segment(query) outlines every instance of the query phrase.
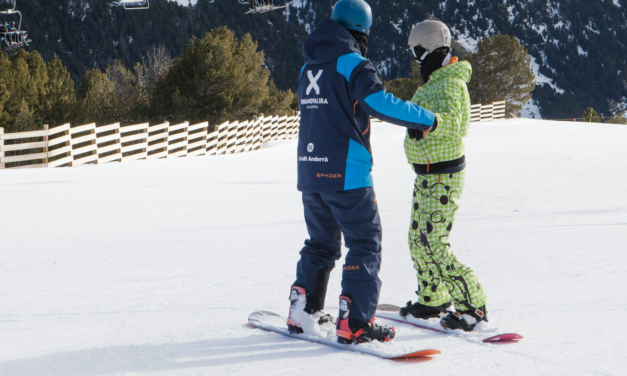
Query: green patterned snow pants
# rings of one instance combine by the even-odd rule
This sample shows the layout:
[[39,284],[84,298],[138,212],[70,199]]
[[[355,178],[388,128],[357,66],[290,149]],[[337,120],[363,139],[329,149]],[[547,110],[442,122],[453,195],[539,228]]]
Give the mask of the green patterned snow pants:
[[468,310],[463,303],[469,304],[477,309],[486,303],[486,295],[473,270],[458,261],[450,248],[448,237],[452,229],[458,204],[464,186],[465,170],[457,173],[442,175],[417,175],[415,182],[412,215],[408,239],[414,266],[417,271],[419,303],[429,306],[438,306],[452,301],[456,308],[462,310]]

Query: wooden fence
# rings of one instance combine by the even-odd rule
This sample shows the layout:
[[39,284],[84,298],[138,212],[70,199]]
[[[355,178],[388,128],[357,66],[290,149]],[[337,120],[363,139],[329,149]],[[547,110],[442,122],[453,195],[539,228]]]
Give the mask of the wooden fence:
[[492,104],[486,105],[477,104],[471,106],[471,122],[482,122],[496,120],[505,118],[505,101],[500,101],[498,102],[493,102]]
[[[297,138],[301,114],[296,113],[292,116],[259,117],[251,121],[239,122],[227,122],[218,126],[213,133],[208,133],[209,127],[207,122],[191,125],[187,122],[174,125],[167,123],[151,125],[147,123],[120,127],[119,123],[97,127],[94,123],[71,128],[68,124],[49,129],[44,125],[45,130],[4,134],[4,130],[0,127],[0,169],[9,168],[49,168],[65,166],[78,166],[89,163],[98,164],[116,161],[121,162],[143,159],[156,159],[192,156],[206,156],[247,152],[259,149],[263,143],[274,140],[284,140]],[[496,120],[505,118],[505,100],[487,105],[471,105],[471,122],[482,122]]]
[[89,163],[98,164],[115,161],[122,162],[144,159],[156,159],[192,156],[206,156],[246,152],[259,149],[263,143],[274,140],[284,140],[297,138],[301,114],[295,112],[294,116],[259,117],[251,121],[239,122],[227,122],[218,126],[214,132],[208,133],[209,127],[207,122],[191,125],[187,122],[174,125],[167,123],[152,125],[147,123],[120,127],[119,123],[102,126],[91,124],[73,127],[68,124],[49,129],[44,125],[44,130],[4,134],[4,130],[0,127],[0,169],[9,168],[49,168],[65,166],[73,167]]

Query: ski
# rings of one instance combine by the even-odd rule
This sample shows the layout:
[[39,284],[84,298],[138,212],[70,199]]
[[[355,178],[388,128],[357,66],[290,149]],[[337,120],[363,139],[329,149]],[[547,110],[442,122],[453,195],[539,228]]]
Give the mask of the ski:
[[[404,318],[398,313],[401,307],[389,304],[382,304],[377,307],[376,317],[400,323],[411,325],[419,328],[428,330],[443,334],[467,336],[472,332],[469,333],[461,331],[453,331],[442,328],[438,322],[433,323],[428,320],[424,320],[413,318]],[[504,333],[480,339],[483,343],[512,343],[523,339],[523,336],[513,333]]]
[[309,336],[305,334],[293,334],[288,331],[286,324],[286,318],[274,313],[266,311],[257,311],[250,314],[248,318],[249,324],[253,327],[280,334],[293,338],[324,345],[344,350],[377,356],[385,359],[398,360],[430,356],[440,354],[440,350],[428,349],[420,350],[408,349],[407,346],[398,345],[394,342],[386,343],[375,342],[356,345],[346,345],[338,343],[336,336],[326,337]]

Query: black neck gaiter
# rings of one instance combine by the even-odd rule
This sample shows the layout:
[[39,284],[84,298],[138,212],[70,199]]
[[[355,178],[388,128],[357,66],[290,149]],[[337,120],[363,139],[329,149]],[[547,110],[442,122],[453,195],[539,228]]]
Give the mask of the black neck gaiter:
[[353,37],[357,42],[360,48],[362,55],[362,56],[366,57],[367,49],[366,44],[367,46],[369,35],[355,30],[347,29],[347,30]]
[[448,53],[437,52],[435,51],[427,55],[427,56],[420,65],[423,82],[428,82],[430,75],[438,69],[442,68],[442,65],[448,54]]

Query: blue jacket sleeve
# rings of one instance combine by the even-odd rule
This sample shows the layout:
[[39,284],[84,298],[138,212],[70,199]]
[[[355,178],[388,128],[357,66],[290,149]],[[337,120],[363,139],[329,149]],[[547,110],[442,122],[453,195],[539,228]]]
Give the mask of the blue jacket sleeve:
[[369,61],[355,53],[338,58],[338,71],[346,77],[349,83],[350,94],[355,98],[366,112],[370,115],[384,121],[411,129],[427,130],[434,124],[435,115],[431,112],[408,101],[404,102],[390,93],[386,93],[385,88],[379,79],[374,65]]

